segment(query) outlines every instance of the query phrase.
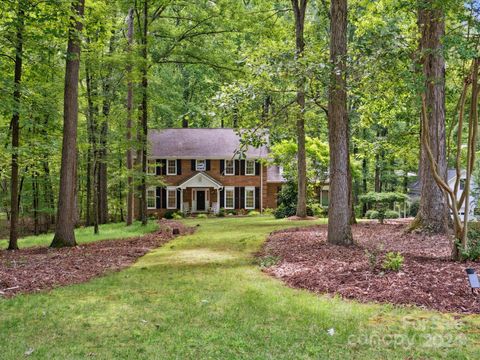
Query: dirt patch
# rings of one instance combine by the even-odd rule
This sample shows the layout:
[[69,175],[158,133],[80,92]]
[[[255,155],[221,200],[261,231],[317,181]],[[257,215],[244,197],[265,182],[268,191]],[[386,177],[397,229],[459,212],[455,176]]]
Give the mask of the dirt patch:
[[[265,270],[272,275],[283,280],[292,287],[303,288],[319,293],[338,294],[346,298],[367,302],[372,301],[408,305],[415,305],[425,308],[451,312],[470,313],[480,313],[480,294],[476,296],[472,294],[467,281],[465,269],[469,267],[480,269],[480,262],[457,263],[449,260],[450,245],[448,236],[427,236],[405,232],[406,224],[398,223],[380,225],[376,223],[363,223],[353,226],[353,232],[357,245],[349,247],[344,247],[327,244],[327,229],[326,225],[280,231],[271,234],[264,248],[263,255],[272,255],[281,259],[279,263]],[[381,264],[384,254],[388,251],[398,251],[406,258],[402,270],[398,272],[382,271]],[[373,271],[366,255],[365,250],[380,251],[377,262],[377,266]]]
[[108,240],[91,243],[71,248],[53,249],[46,247],[34,247],[13,251],[0,251],[0,297],[11,297],[20,293],[30,293],[66,285],[85,282],[92,278],[100,276],[107,272],[116,271],[129,266],[150,250],[167,242],[175,237],[172,233],[174,228],[179,229],[179,235],[191,233],[195,230],[175,221],[160,220],[160,231],[139,237],[120,240]]
[[296,216],[291,216],[287,218],[288,220],[295,221],[314,220],[317,220],[318,218],[311,216],[302,217]]

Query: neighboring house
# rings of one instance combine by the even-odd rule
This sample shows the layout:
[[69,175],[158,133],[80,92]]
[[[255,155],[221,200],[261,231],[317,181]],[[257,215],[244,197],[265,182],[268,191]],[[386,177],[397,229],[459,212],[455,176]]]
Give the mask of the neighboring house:
[[278,167],[262,164],[260,160],[268,158],[268,146],[257,148],[249,147],[242,153],[244,157],[239,158],[240,139],[234,129],[207,129],[179,128],[154,131],[150,131],[148,137],[150,148],[148,160],[148,173],[152,176],[161,176],[167,187],[148,187],[147,192],[147,213],[162,216],[168,211],[180,211],[188,213],[217,212],[221,209],[229,210],[262,211],[266,208],[276,208],[279,188],[285,181]]
[[[474,220],[475,218],[474,213],[477,206],[478,200],[478,195],[476,194],[478,190],[477,186],[474,181],[472,176],[470,184],[469,209],[469,220]],[[418,180],[409,187],[409,196],[413,199],[420,198],[420,180]],[[447,172],[447,180],[449,187],[453,190],[457,176],[456,175],[456,169],[449,169]],[[459,200],[465,185],[466,175],[466,171],[462,169],[461,173],[459,187],[456,197]],[[459,214],[463,216],[465,212],[465,202],[459,210]]]

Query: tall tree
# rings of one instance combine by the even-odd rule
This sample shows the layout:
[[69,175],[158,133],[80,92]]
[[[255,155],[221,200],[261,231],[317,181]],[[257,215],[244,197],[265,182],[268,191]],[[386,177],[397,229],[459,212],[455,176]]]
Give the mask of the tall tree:
[[19,125],[20,113],[21,87],[22,73],[23,49],[23,36],[25,21],[25,11],[23,5],[23,1],[19,0],[17,7],[16,30],[15,56],[14,67],[14,87],[13,98],[14,102],[13,109],[13,113],[11,121],[12,143],[11,172],[11,202],[10,225],[10,235],[8,249],[13,250],[18,249],[18,228],[19,206],[19,168],[18,161],[19,139],[19,133],[20,129]]
[[133,101],[133,88],[131,56],[133,43],[134,27],[134,10],[130,9],[128,14],[127,23],[128,24],[127,37],[128,44],[127,51],[129,56],[126,69],[128,78],[127,89],[127,101],[126,105],[127,113],[127,132],[126,136],[127,142],[127,147],[126,164],[128,173],[127,184],[127,213],[126,222],[127,226],[133,224],[133,203],[134,199],[133,182],[132,172],[133,168],[133,160],[131,143],[132,139],[132,123]]
[[343,245],[353,245],[353,238],[351,230],[351,208],[350,204],[351,180],[349,165],[349,121],[347,111],[346,66],[347,44],[347,0],[332,0],[330,10],[331,21],[330,32],[330,50],[331,72],[329,88],[328,109],[329,142],[330,148],[330,191],[328,233],[328,243]]
[[[443,52],[442,39],[445,33],[445,21],[441,2],[432,0],[423,0],[419,2],[418,17],[418,25],[421,36],[420,43],[421,61],[423,68],[426,107],[427,111],[429,132],[430,136],[429,140],[431,152],[437,166],[437,171],[442,179],[446,179],[447,169],[446,148],[445,113],[445,63]],[[419,210],[416,218],[411,227],[416,228],[422,228],[434,233],[446,233],[448,229],[448,209],[445,195],[432,175],[432,166],[428,158],[424,143],[421,143],[421,155],[419,167],[421,193]]]
[[300,217],[307,217],[307,211],[306,207],[307,189],[305,135],[305,120],[304,116],[305,110],[305,79],[301,62],[304,53],[305,45],[304,34],[305,16],[307,4],[307,0],[292,0],[293,9],[295,20],[295,25],[296,47],[295,53],[296,67],[298,72],[297,77],[297,88],[296,101],[298,105],[296,115],[296,132],[298,149],[297,158],[298,184],[298,195],[296,216]]
[[57,215],[57,221],[55,233],[51,246],[52,247],[76,246],[74,230],[76,215],[76,183],[77,161],[77,134],[78,112],[78,87],[81,43],[80,36],[83,26],[82,20],[84,11],[84,0],[72,1],[72,9],[71,24],[68,33],[68,39],[65,78],[64,97],[64,121],[60,178],[60,184]]

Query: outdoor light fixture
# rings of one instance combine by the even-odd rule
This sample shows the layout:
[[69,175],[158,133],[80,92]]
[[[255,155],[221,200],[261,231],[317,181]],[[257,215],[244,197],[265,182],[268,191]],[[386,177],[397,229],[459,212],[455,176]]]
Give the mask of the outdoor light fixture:
[[480,288],[480,284],[478,276],[473,268],[467,268],[466,270],[472,293],[475,293],[475,289],[479,289]]

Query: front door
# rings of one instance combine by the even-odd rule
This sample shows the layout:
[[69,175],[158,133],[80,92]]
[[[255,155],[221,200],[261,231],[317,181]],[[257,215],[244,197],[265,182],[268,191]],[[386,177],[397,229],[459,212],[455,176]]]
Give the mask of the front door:
[[196,203],[196,210],[199,211],[205,211],[205,191],[201,190],[197,190],[196,193],[196,198],[197,196]]

